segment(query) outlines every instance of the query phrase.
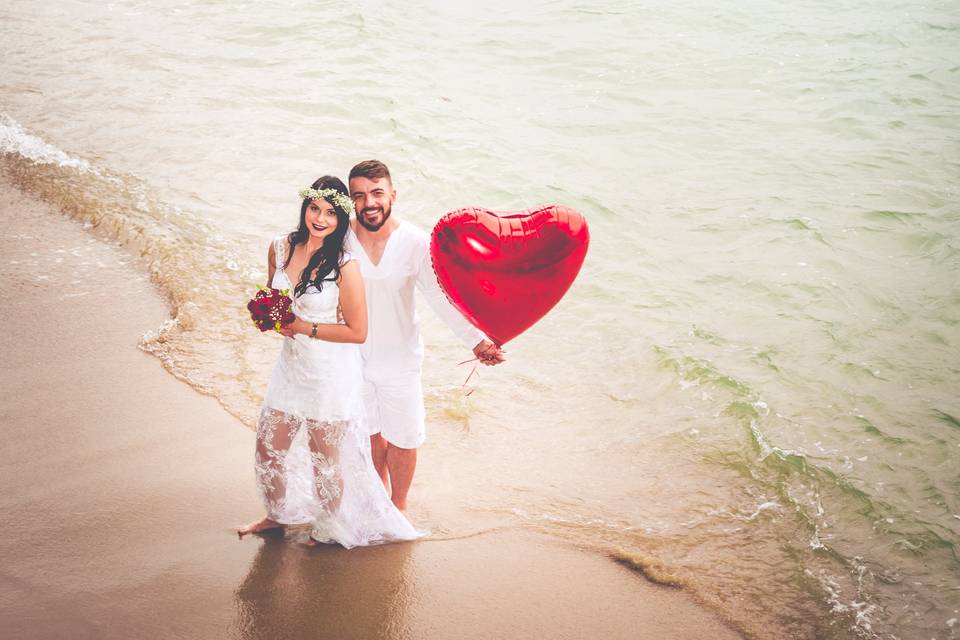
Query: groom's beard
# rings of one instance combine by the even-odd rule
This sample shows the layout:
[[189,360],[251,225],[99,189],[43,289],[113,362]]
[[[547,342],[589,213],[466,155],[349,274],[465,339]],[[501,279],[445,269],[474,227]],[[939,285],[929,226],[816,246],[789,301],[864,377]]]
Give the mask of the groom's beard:
[[[357,220],[359,224],[368,230],[374,232],[378,231],[386,222],[390,217],[392,210],[392,206],[388,206],[386,209],[379,207],[374,207],[366,208],[360,211],[357,216]],[[367,217],[370,213],[370,218]]]

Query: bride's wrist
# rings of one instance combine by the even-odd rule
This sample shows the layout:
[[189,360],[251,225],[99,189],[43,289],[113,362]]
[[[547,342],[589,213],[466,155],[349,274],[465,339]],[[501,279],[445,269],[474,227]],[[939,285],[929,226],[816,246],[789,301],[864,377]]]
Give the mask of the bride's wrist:
[[309,335],[311,328],[309,323],[297,317],[294,322],[289,326],[293,334],[300,334]]

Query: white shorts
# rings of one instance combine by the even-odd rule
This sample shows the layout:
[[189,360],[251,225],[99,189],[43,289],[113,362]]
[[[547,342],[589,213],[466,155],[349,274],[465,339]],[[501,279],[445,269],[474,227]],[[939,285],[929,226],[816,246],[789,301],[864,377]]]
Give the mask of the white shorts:
[[389,380],[365,380],[363,395],[370,436],[379,433],[390,443],[403,449],[414,449],[420,447],[425,440],[425,410],[421,379],[420,374],[416,373]]

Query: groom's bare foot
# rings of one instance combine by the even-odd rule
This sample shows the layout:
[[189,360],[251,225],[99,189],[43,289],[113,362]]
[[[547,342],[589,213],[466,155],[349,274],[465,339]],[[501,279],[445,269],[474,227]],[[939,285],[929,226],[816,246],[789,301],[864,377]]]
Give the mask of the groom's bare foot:
[[244,535],[259,533],[269,530],[280,528],[282,528],[281,524],[265,516],[263,519],[245,525],[237,529],[238,536],[241,540]]

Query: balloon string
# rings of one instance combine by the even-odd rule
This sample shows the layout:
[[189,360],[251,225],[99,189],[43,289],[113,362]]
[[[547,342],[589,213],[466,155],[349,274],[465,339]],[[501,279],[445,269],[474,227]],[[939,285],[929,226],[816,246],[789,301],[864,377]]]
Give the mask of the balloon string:
[[[476,375],[479,377],[478,369],[479,363],[479,356],[474,358],[458,363],[458,366],[472,362],[475,363],[472,368],[470,372],[460,387],[465,388],[468,383],[473,376]],[[476,389],[470,389],[465,395],[465,397],[469,397]]]

